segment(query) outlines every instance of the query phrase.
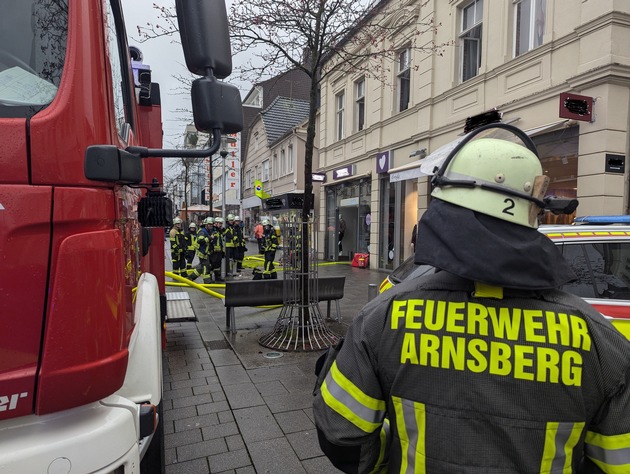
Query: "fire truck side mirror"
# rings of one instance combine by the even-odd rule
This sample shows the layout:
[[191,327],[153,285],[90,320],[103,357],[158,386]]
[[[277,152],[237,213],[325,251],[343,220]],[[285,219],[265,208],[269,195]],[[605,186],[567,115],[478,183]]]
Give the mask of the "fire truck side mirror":
[[96,145],[88,147],[85,154],[84,167],[85,177],[90,180],[110,182],[122,184],[137,184],[141,182],[143,178],[143,167],[141,158],[132,154],[113,145]]
[[201,76],[207,76],[210,69],[215,77],[222,79],[230,75],[232,71],[232,59],[226,7],[224,0],[176,0],[176,9],[180,34],[187,67],[192,73]]
[[215,129],[221,129],[223,134],[239,133],[243,128],[242,103],[240,93],[237,87],[215,79],[211,77],[202,77],[193,81],[191,90],[194,121],[196,127],[199,131],[210,132]]

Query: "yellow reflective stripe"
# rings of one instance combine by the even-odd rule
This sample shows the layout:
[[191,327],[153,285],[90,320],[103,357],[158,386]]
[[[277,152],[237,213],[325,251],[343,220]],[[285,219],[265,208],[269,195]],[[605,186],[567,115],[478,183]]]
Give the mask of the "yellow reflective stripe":
[[400,440],[401,450],[401,459],[400,474],[405,474],[407,471],[408,463],[407,452],[408,454],[409,442],[403,412],[402,399],[398,397],[392,397],[392,401],[395,413],[396,423],[396,430]]
[[573,423],[547,422],[544,448],[540,471],[541,474],[554,473],[572,474],[573,470],[572,465],[574,449],[578,442],[585,425],[585,422]]
[[324,382],[321,388],[321,393],[325,403],[333,410],[360,429],[368,433],[371,433],[380,428],[385,415],[385,402],[366,395],[355,385],[340,372],[335,361]]
[[386,417],[383,422],[379,436],[380,445],[379,454],[377,461],[374,468],[369,474],[376,474],[387,471],[387,465],[382,465],[385,458],[385,453],[389,448],[390,430],[390,426],[389,421]]
[[339,370],[335,360],[331,368],[330,373],[337,384],[349,393],[353,398],[366,407],[376,411],[385,411],[386,405],[384,401],[372,397],[366,394],[362,391]]
[[417,433],[418,431],[417,440],[417,444],[415,448],[415,460],[414,473],[421,474],[426,474],[426,465],[425,461],[426,457],[425,455],[426,451],[426,412],[425,405],[415,402],[414,405],[415,410]]
[[400,474],[426,474],[425,453],[426,410],[424,404],[396,397],[392,397],[393,404],[396,418],[396,430],[401,443],[401,461]]
[[603,472],[611,474],[622,474],[630,472],[630,434],[621,434],[608,436],[588,431],[586,435],[585,440],[585,453]]

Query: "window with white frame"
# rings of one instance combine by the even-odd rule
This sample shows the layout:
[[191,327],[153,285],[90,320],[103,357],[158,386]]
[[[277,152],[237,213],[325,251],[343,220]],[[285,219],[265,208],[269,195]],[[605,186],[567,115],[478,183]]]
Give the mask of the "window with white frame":
[[344,138],[344,116],[345,108],[344,110],[345,96],[345,90],[336,95],[335,99],[336,103],[336,139],[340,140]]
[[286,159],[286,153],[284,148],[282,148],[280,152],[280,164],[281,176],[283,176],[287,174],[287,168],[288,170]]
[[542,45],[545,27],[546,13],[546,0],[514,0],[514,25],[515,31],[514,54],[515,57],[525,53],[530,50]]
[[265,160],[262,164],[262,181],[264,182],[269,181],[269,160]]
[[460,42],[461,66],[461,78],[462,82],[478,75],[481,64],[483,4],[483,0],[476,0],[461,9],[461,32],[459,36]]
[[249,184],[249,188],[253,188],[254,186],[255,177],[254,174],[253,170],[248,170],[249,172],[249,181],[248,179]]
[[291,143],[288,147],[287,155],[288,173],[293,173],[294,167],[294,162],[293,164],[294,159],[293,146]]
[[398,53],[398,70],[397,74],[398,82],[397,84],[398,88],[398,112],[408,110],[410,98],[410,79],[411,75],[410,73],[411,51],[408,47]]
[[355,82],[355,131],[360,131],[364,129],[365,123],[365,78],[361,78]]
[[258,165],[256,165],[255,170],[255,180],[261,180],[261,167]]
[[252,187],[251,170],[246,170],[245,175],[245,183],[244,181],[245,187],[246,189],[250,189]]

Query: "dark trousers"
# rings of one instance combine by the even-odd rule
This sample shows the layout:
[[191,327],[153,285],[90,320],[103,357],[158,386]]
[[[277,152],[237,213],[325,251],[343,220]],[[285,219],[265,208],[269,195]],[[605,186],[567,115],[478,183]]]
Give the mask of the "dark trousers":
[[176,253],[171,252],[172,266],[172,270],[174,274],[184,277],[186,276],[186,259],[183,251]]
[[264,265],[263,278],[273,278],[276,274],[274,263],[276,252],[275,250],[271,250],[264,253]]

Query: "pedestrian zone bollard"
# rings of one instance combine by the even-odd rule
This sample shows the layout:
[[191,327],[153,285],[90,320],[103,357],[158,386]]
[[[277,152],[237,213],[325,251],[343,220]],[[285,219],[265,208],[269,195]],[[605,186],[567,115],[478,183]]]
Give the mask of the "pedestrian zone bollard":
[[375,298],[377,295],[377,285],[375,284],[368,284],[368,302]]

